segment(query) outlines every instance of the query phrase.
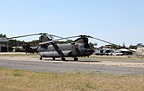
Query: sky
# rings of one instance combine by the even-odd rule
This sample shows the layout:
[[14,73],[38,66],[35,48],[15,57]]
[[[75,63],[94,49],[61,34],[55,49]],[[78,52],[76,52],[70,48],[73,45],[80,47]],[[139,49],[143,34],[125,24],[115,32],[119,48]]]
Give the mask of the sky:
[[[119,45],[123,45],[124,44],[128,46],[131,45],[135,45],[138,43],[144,43],[144,0],[0,0],[0,33],[5,34],[8,36],[6,37],[11,37],[19,35],[31,34],[40,33],[47,33],[57,35],[64,37],[72,36],[77,35],[90,35],[94,37],[106,40]],[[23,38],[19,39],[22,40],[29,41],[38,39],[39,35],[34,37]],[[96,43],[99,45],[107,44],[99,41],[90,39],[91,42]]]

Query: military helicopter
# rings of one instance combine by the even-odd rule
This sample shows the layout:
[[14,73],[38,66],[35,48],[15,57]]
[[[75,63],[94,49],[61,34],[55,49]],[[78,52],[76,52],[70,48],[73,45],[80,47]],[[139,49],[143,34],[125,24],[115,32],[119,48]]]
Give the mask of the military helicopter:
[[[101,39],[92,37],[93,36],[85,35],[81,35],[69,37],[64,38],[59,36],[54,35],[46,33],[40,33],[36,34],[33,34],[20,36],[14,37],[9,38],[9,39],[13,39],[23,37],[38,35],[40,35],[39,40],[39,45],[37,49],[37,52],[38,50],[40,56],[40,60],[42,60],[44,56],[45,57],[51,57],[54,61],[56,57],[57,58],[61,58],[61,60],[66,61],[65,57],[70,57],[74,58],[74,61],[78,61],[78,57],[83,57],[92,55],[94,53],[94,49],[90,46],[89,41],[88,43],[89,38],[95,39],[100,41],[115,45],[115,44],[112,43]],[[77,36],[77,39],[70,43],[66,44],[57,44],[56,40],[57,41],[61,41],[59,40],[67,39],[76,38]],[[53,37],[55,37],[60,38],[54,40]]]

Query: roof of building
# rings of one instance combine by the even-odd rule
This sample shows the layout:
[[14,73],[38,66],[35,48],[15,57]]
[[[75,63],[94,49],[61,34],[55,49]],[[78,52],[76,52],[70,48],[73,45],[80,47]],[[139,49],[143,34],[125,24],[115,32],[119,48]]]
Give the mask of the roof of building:
[[3,37],[0,37],[0,43],[3,42],[3,43],[7,43],[8,41],[8,39]]
[[125,49],[118,49],[121,51],[129,51],[131,50]]

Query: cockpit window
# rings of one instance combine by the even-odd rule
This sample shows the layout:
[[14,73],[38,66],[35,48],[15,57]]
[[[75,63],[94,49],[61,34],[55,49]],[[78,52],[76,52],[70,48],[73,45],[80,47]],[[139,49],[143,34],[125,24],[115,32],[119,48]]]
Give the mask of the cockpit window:
[[88,38],[84,38],[86,37],[82,38],[78,38],[75,42],[76,43],[81,43],[85,46],[82,47],[86,48],[89,48],[90,46],[88,43]]

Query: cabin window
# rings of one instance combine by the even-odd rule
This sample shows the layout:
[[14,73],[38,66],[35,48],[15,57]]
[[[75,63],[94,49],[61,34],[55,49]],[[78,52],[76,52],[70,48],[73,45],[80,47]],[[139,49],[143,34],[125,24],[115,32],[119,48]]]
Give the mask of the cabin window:
[[44,45],[40,47],[43,48],[47,49],[49,47],[47,45]]
[[84,48],[83,44],[82,46],[81,44],[80,48]]

